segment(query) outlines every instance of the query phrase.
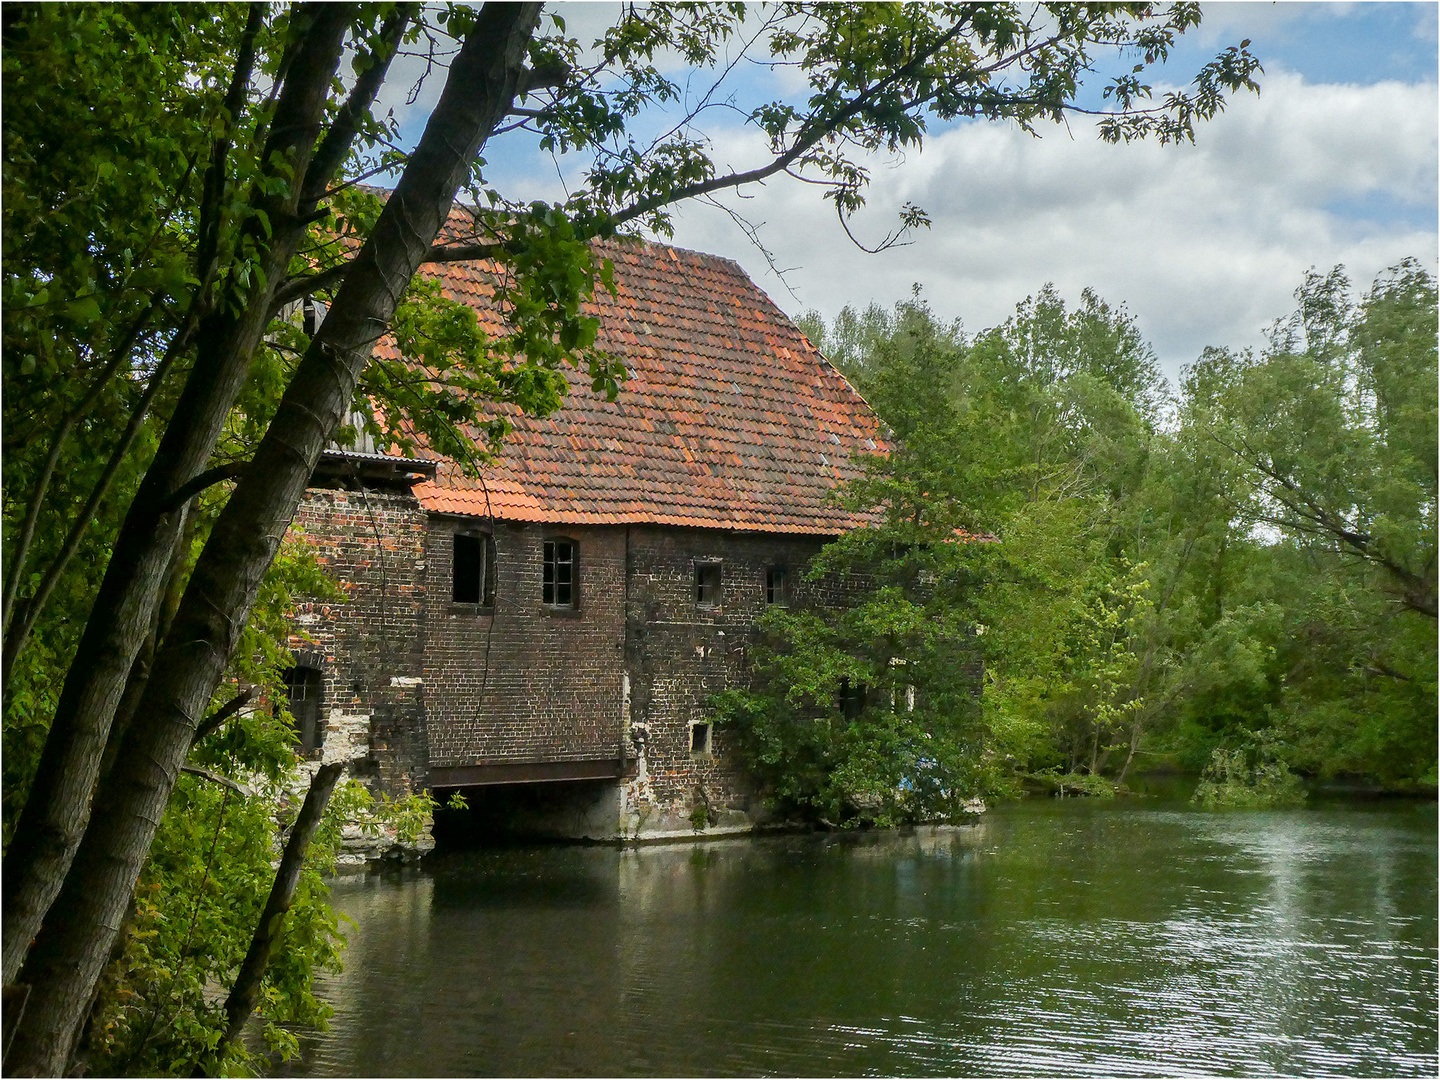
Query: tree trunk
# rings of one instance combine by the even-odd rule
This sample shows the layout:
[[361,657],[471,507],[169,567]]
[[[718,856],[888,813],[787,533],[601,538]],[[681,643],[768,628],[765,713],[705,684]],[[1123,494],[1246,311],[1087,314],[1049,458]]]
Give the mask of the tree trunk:
[[1138,715],[1132,726],[1131,737],[1129,749],[1125,762],[1116,781],[1117,786],[1123,785],[1133,762],[1142,734],[1142,720]]
[[12,1075],[54,1075],[62,1071],[73,1049],[79,1020],[145,858],[201,714],[222,677],[256,594],[326,441],[350,406],[362,368],[443,223],[480,147],[512,103],[540,4],[486,4],[452,65],[446,87],[405,172],[340,288],[324,325],[311,343],[252,462],[224,508],[202,553],[113,770],[98,788],[91,822],[22,971],[34,990],[6,1065]]
[[[279,936],[284,917],[292,903],[311,838],[321,820],[333,789],[345,765],[344,761],[321,765],[313,777],[303,804],[286,845],[273,885],[250,945],[225,1004],[227,1027],[214,1051],[213,1063],[221,1063],[229,1046],[239,1035],[254,1009],[273,946]],[[194,1076],[204,1076],[212,1072],[197,1064]]]
[[124,735],[140,704],[157,651],[180,600],[188,568],[189,556],[196,534],[197,521],[191,504],[182,509],[185,520],[173,551],[166,574],[166,583],[157,604],[151,629],[132,664],[129,676],[115,711],[97,775],[97,780],[108,774],[115,760]]
[[[3,979],[12,982],[80,844],[110,727],[136,656],[148,633],[183,517],[182,507],[170,505],[174,492],[204,469],[248,373],[252,358],[268,322],[269,300],[303,234],[297,193],[286,197],[256,196],[273,227],[273,242],[261,248],[259,272],[241,315],[231,316],[224,306],[202,323],[194,366],[155,457],[128,512],[65,683],[34,780],[3,866]],[[320,4],[297,10],[295,19],[309,22],[276,107],[276,122],[265,160],[276,154],[302,170],[319,135],[325,104],[351,15],[349,6]]]

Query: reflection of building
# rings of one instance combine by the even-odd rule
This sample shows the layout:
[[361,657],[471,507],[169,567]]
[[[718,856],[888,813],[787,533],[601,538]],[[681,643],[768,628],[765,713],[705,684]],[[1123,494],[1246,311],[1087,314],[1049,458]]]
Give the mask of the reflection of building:
[[[320,683],[324,756],[357,758],[357,771],[383,789],[465,789],[473,804],[503,784],[506,803],[564,810],[567,832],[690,830],[692,810],[703,802],[712,821],[745,807],[744,783],[729,764],[724,737],[706,722],[705,700],[742,676],[755,618],[771,604],[806,603],[822,588],[797,572],[825,541],[857,522],[830,501],[835,485],[858,473],[858,457],[880,450],[877,419],[850,386],[733,262],[651,244],[615,241],[603,246],[615,266],[616,296],[597,290],[598,346],[621,358],[629,372],[618,402],[608,403],[573,372],[567,407],[544,420],[517,417],[501,456],[476,480],[446,461],[401,459],[363,452],[327,451],[295,520],[349,594],[345,604],[311,604],[301,612],[297,659]],[[445,289],[474,306],[487,329],[499,330],[491,277],[482,263],[445,268]]]

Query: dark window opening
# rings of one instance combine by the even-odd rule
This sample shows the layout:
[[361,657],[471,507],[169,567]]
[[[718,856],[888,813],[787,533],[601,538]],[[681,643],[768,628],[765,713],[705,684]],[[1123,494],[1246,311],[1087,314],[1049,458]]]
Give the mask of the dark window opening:
[[314,668],[298,666],[285,671],[284,682],[288,706],[298,738],[297,751],[303,756],[308,757],[313,755],[321,748],[323,737],[320,725],[320,701],[323,682],[321,673]]
[[784,607],[788,605],[787,574],[787,568],[782,565],[767,567],[765,580],[766,600],[767,605]]
[[692,724],[690,731],[690,750],[692,754],[699,755],[708,754],[710,749],[711,724],[706,722]]
[[576,598],[576,544],[569,540],[557,539],[545,541],[542,584],[542,601],[545,606],[560,608],[574,608]]
[[839,691],[838,700],[839,709],[844,716],[852,719],[859,716],[865,706],[867,693],[867,685],[862,682],[853,683],[847,678],[842,678]]
[[452,598],[454,602],[472,604],[488,607],[493,606],[495,593],[494,542],[492,537],[457,534],[453,535]]
[[313,338],[318,331],[328,312],[328,305],[311,297],[306,297],[301,303],[303,332],[308,336]]
[[721,566],[717,563],[695,563],[695,596],[697,605],[713,606],[719,604],[721,595]]

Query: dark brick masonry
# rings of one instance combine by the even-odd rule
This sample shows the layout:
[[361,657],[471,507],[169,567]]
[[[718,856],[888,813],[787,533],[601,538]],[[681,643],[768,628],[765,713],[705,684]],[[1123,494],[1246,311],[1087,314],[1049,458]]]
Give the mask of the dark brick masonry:
[[[723,730],[693,730],[709,721],[704,704],[711,694],[744,681],[756,619],[771,601],[804,604],[821,599],[800,574],[824,539],[658,526],[565,527],[499,522],[491,530],[473,519],[428,514],[407,491],[311,489],[294,523],[347,594],[345,602],[303,604],[298,618],[297,662],[321,671],[323,755],[356,759],[356,772],[380,793],[552,780],[617,780],[616,820],[685,822],[698,798],[714,811],[752,809],[750,789],[735,765]],[[495,584],[492,607],[451,599],[455,533],[494,536]],[[575,608],[558,610],[542,604],[543,543],[558,537],[575,542],[577,570]],[[710,593],[697,595],[697,566],[709,567]]]
[[346,596],[342,602],[301,604],[292,643],[298,665],[315,668],[322,674],[320,717],[323,757],[352,760],[354,773],[378,789],[393,793],[418,790],[426,784],[429,758],[423,668],[427,610],[424,570],[429,517],[408,492],[311,490],[299,507],[293,529],[304,536]]

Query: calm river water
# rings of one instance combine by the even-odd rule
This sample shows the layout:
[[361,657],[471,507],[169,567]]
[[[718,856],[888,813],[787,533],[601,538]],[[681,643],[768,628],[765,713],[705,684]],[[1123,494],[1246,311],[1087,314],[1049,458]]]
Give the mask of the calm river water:
[[1156,803],[1039,800],[992,809],[976,827],[879,834],[782,836],[685,846],[528,848],[449,855],[426,870],[338,883],[334,898],[352,919],[346,970],[323,988],[337,1009],[330,1033],[307,1038],[291,1075],[338,1076],[1102,1075],[1106,1076],[1261,1075],[1435,1076],[1437,1072],[1437,813],[1435,802],[1325,804],[1291,812],[1206,813]]

